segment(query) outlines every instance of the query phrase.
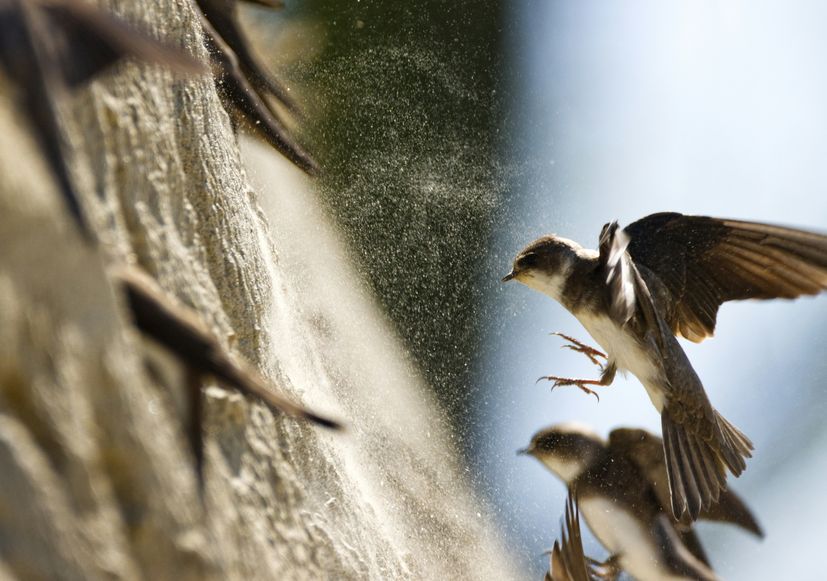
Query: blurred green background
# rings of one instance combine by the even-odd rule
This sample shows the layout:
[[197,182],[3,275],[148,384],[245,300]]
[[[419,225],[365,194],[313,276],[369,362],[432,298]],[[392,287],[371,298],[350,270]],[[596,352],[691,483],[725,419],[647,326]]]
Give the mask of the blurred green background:
[[[470,398],[477,397],[469,362],[480,343],[483,320],[475,312],[487,287],[497,282],[487,279],[486,248],[496,214],[501,211],[506,184],[500,159],[502,128],[507,118],[503,93],[504,68],[502,1],[444,1],[404,2],[313,0],[291,6],[281,15],[290,39],[283,50],[294,55],[289,66],[280,66],[282,76],[295,84],[306,114],[301,124],[307,144],[324,166],[321,183],[324,201],[349,241],[358,266],[395,325],[416,365],[422,370],[448,414],[458,419],[468,415]],[[460,441],[466,432],[457,430]]]

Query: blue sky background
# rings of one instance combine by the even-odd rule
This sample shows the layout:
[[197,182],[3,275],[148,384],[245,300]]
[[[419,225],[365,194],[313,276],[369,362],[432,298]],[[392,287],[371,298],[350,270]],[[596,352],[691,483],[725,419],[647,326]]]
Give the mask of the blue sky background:
[[[501,220],[492,251],[505,274],[516,251],[539,235],[552,231],[594,248],[601,224],[616,217],[623,225],[649,213],[666,210],[765,221],[827,231],[827,4],[816,2],[745,1],[639,2],[515,0],[509,47],[518,97],[514,110],[513,136],[518,148],[511,195],[521,212]],[[731,483],[749,502],[768,534],[763,542],[727,526],[702,525],[700,530],[717,572],[726,579],[818,579],[812,559],[821,553],[827,516],[827,427],[827,297],[794,301],[729,303],[720,310],[717,337],[698,345],[683,343],[715,406],[753,440],[757,450],[744,475]],[[473,424],[482,427],[474,467],[514,550],[539,578],[548,561],[541,556],[558,534],[566,489],[536,462],[514,454],[536,430],[559,421],[579,420],[604,434],[621,424],[659,431],[659,418],[638,381],[630,376],[601,391],[601,403],[571,387],[549,393],[547,385],[533,383],[542,374],[594,376],[597,370],[582,356],[559,348],[562,341],[547,334],[558,330],[593,343],[577,321],[552,300],[512,282],[489,298],[490,332],[476,368],[483,388]],[[597,557],[604,554],[592,540],[586,550]]]

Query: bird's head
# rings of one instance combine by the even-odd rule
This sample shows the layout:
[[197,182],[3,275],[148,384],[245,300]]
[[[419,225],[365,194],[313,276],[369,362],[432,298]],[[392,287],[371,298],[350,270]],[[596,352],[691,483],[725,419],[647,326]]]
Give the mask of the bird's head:
[[518,454],[530,455],[535,458],[567,484],[571,483],[591,464],[595,461],[605,448],[605,443],[598,435],[588,428],[579,424],[571,423],[564,423],[555,425],[537,432],[532,438],[528,447],[518,451]]
[[548,235],[535,240],[520,252],[514,260],[511,272],[502,278],[502,282],[516,280],[559,301],[569,273],[574,263],[583,250],[580,245],[570,240],[554,235]]

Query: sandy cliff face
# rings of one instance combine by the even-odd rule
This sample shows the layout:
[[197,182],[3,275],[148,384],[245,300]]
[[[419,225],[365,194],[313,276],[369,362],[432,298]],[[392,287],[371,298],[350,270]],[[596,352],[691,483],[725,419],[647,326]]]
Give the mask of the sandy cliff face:
[[[126,64],[71,97],[62,107],[66,132],[74,152],[73,173],[99,244],[86,243],[76,232],[28,127],[15,105],[12,85],[0,83],[0,576],[27,578],[271,579],[512,578],[516,575],[486,513],[472,493],[434,404],[373,301],[349,268],[345,248],[314,203],[312,188],[272,153],[251,145],[247,154],[258,189],[250,185],[235,136],[210,79],[185,79],[149,65]],[[329,433],[271,413],[267,408],[215,385],[208,386],[206,400],[206,487],[201,498],[183,428],[180,385],[163,385],[144,371],[145,349],[105,271],[116,262],[140,265],[180,302],[195,308],[229,349],[254,363],[285,392],[348,423],[345,434]],[[198,22],[189,4],[171,2],[128,2],[126,16],[204,58]]]

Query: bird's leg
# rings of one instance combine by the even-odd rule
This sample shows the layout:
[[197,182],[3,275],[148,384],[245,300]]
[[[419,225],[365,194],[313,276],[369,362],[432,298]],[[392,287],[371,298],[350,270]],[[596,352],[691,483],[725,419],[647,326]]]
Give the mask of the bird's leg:
[[602,369],[603,365],[596,359],[599,357],[608,360],[608,358],[606,354],[575,339],[567,335],[560,332],[554,332],[550,334],[560,337],[569,342],[570,344],[561,346],[564,348],[570,349],[576,352],[582,353],[587,356],[592,363],[601,367]]
[[613,554],[606,561],[602,562],[586,557],[591,571],[595,574],[595,576],[603,581],[616,581],[619,576],[622,572],[619,561],[620,561],[620,554]]
[[599,400],[599,395],[593,390],[587,387],[587,385],[600,386],[608,386],[613,382],[617,369],[616,365],[613,361],[609,361],[603,369],[600,378],[596,380],[567,378],[552,375],[540,377],[537,381],[544,380],[553,381],[552,390],[559,386],[574,385],[586,393],[593,395]]

